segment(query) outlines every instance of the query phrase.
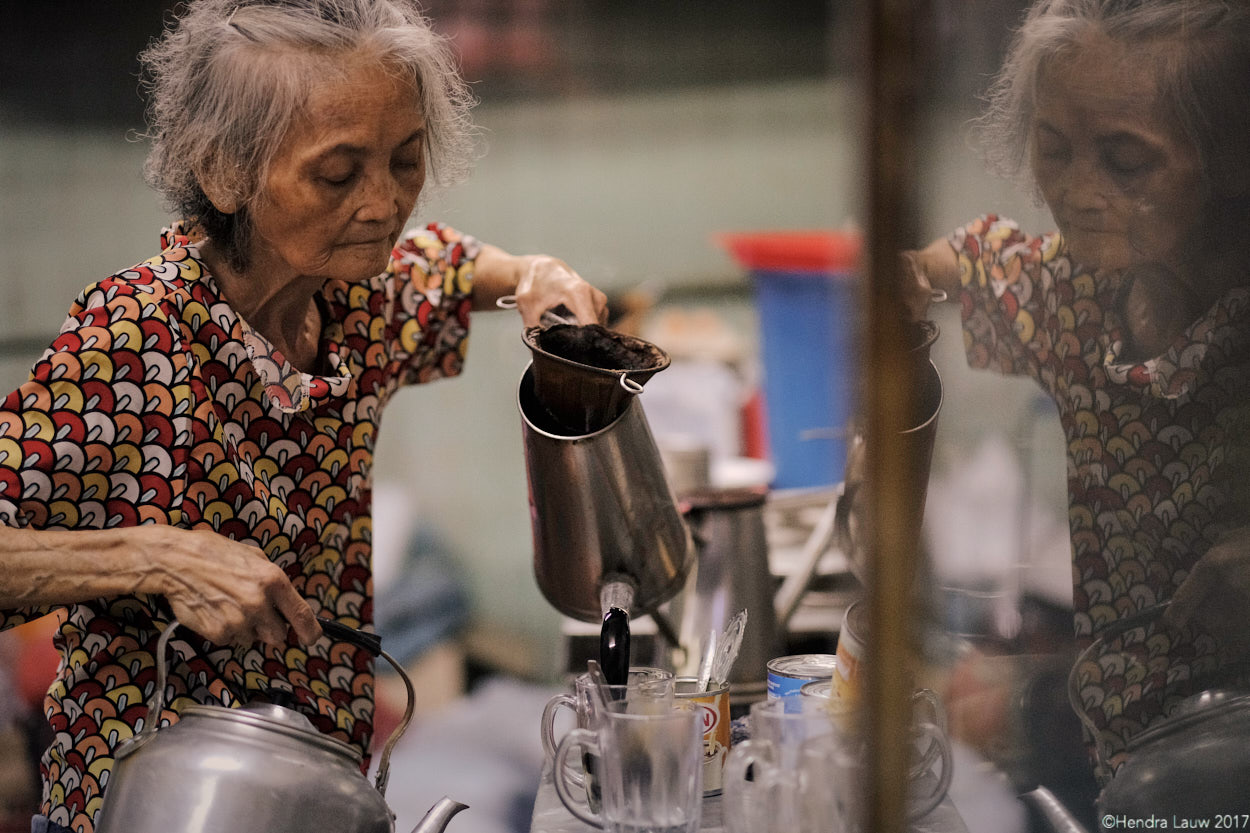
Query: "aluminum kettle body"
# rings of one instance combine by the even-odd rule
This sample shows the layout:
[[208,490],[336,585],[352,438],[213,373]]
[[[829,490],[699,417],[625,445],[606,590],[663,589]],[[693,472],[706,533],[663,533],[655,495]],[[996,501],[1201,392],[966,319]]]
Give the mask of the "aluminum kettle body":
[[[361,755],[348,745],[320,733],[304,715],[281,705],[265,703],[236,708],[201,705],[185,706],[176,723],[158,729],[167,675],[166,646],[178,623],[172,620],[157,643],[157,686],[141,731],[118,748],[95,828],[98,833],[305,833],[319,829],[339,833],[393,833],[395,818],[384,799],[391,750],[411,719],[414,701],[413,687],[402,667],[380,648],[378,637],[323,619],[322,629],[384,658],[400,673],[408,692],[408,708],[380,756],[376,787],[361,773]],[[439,833],[464,805],[445,798],[434,806],[412,833]]]
[[[205,706],[187,707],[178,722],[119,752],[96,833],[186,833],[332,830],[347,833],[392,833],[394,820],[384,799],[360,771],[360,756],[344,744],[308,733],[317,731],[302,716],[276,705],[256,710]],[[307,730],[275,714],[281,710],[304,720]]]

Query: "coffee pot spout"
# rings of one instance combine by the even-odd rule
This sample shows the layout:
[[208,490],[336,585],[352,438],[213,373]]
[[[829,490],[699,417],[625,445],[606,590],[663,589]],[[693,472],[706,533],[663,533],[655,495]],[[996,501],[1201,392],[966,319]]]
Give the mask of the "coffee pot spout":
[[412,831],[412,833],[442,833],[446,828],[452,817],[460,811],[467,809],[467,805],[463,804],[445,796],[438,801],[426,814]]

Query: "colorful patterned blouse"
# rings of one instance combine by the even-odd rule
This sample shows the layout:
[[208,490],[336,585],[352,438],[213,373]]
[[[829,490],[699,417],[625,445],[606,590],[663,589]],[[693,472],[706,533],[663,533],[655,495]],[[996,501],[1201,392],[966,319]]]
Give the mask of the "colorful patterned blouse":
[[[386,272],[366,282],[326,284],[322,350],[330,376],[302,374],[229,306],[182,226],[165,231],[162,254],[91,286],[76,300],[58,337],[35,365],[29,380],[0,404],[0,523],[15,527],[74,530],[156,523],[211,530],[261,547],[286,573],[317,614],[354,626],[370,625],[372,619],[370,469],[382,408],[400,385],[457,375],[465,358],[476,241],[438,224],[409,233],[394,250]],[[168,615],[155,597],[127,596],[70,605],[55,640],[63,662],[44,704],[55,738],[42,759],[43,811],[53,822],[83,833],[91,832],[117,747],[141,725],[155,683],[154,648]],[[293,642],[284,651],[260,645],[245,649],[216,646],[183,629],[172,641],[164,723],[190,702],[235,706],[247,700],[249,690],[285,689],[320,730],[353,746],[368,758],[373,718],[372,657],[355,647],[324,638],[307,651]],[[42,609],[0,611],[0,627],[13,626],[48,612]]]
[[[950,236],[959,260],[965,345],[970,365],[1034,377],[1056,402],[1067,443],[1069,515],[1073,554],[1075,625],[1079,649],[1087,646],[1108,624],[1170,598],[1195,561],[1227,530],[1250,523],[1247,474],[1250,469],[1250,288],[1232,289],[1178,338],[1164,355],[1138,364],[1120,361],[1124,333],[1117,314],[1115,281],[1096,277],[1072,261],[1060,235],[1028,236],[1009,221],[987,215]],[[1201,632],[1174,634],[1152,623],[1113,640],[1079,671],[1081,698],[1099,730],[1100,776],[1105,779],[1124,760],[1127,741],[1195,689],[1209,686],[1220,663],[1216,640]]]

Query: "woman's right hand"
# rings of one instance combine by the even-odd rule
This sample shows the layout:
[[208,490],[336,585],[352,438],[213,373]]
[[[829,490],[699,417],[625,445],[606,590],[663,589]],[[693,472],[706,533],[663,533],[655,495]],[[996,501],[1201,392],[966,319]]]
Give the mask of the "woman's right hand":
[[288,628],[293,629],[299,642],[308,646],[321,637],[321,629],[310,606],[296,591],[282,568],[270,561],[261,549],[206,530],[187,530],[158,524],[132,528],[132,541],[145,551],[146,561],[157,573],[157,583],[179,622],[217,644],[250,645],[258,641],[281,647],[286,645]]

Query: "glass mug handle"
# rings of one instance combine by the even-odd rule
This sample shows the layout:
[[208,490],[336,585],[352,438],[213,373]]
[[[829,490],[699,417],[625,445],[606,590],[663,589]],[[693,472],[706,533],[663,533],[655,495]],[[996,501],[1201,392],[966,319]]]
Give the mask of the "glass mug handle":
[[597,735],[588,729],[577,728],[572,730],[561,739],[556,749],[553,766],[553,782],[557,795],[568,811],[579,820],[596,828],[603,829],[603,821],[587,811],[572,795],[572,790],[564,779],[558,776],[560,772],[570,769],[568,758],[576,748],[580,747],[585,750],[600,756]]
[[951,749],[945,733],[939,725],[931,722],[922,722],[917,728],[929,738],[929,746],[924,757],[925,767],[917,773],[913,770],[912,781],[932,768],[934,750],[941,764],[937,781],[927,795],[916,799],[916,803],[908,808],[907,817],[909,821],[915,821],[931,813],[946,797],[953,776],[953,763]]
[[928,688],[922,688],[915,691],[912,696],[913,705],[923,703],[928,709],[930,714],[925,722],[933,723],[944,735],[946,731],[946,715],[940,699],[936,692]]
[[950,755],[945,712],[937,695],[932,689],[918,689],[912,696],[913,706],[923,704],[929,713],[917,721],[916,728],[928,739],[921,757],[909,768],[909,778],[914,780],[930,770],[939,758]]
[[748,819],[751,801],[758,798],[763,765],[771,761],[771,745],[766,741],[758,739],[748,739],[734,745],[731,749],[725,764],[723,788],[722,792],[724,805],[723,815],[728,833],[752,833]]
[[[560,708],[566,708],[576,714],[576,699],[570,694],[558,694],[549,699],[544,707],[540,723],[540,736],[544,752],[545,760],[550,763],[554,761],[557,744],[554,737],[554,727],[556,715]],[[553,767],[552,771],[553,781],[562,776],[568,778],[577,788],[585,789],[585,782],[580,767],[570,767],[562,771]]]

